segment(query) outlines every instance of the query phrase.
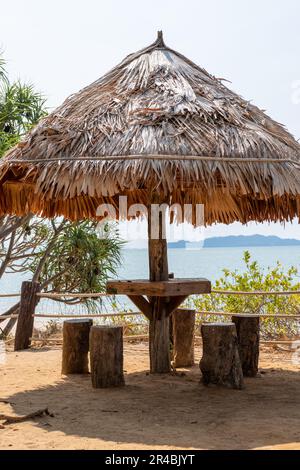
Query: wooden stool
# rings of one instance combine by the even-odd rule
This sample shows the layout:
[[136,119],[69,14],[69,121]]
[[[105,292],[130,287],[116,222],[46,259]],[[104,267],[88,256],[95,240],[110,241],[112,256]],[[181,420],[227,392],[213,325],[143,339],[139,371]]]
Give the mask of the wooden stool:
[[202,374],[202,380],[205,385],[213,384],[230,388],[239,389],[243,389],[243,374],[238,349],[238,342],[235,323],[207,323],[201,325],[201,331],[203,342],[203,356],[200,362],[200,367]]
[[243,371],[243,375],[247,377],[255,377],[258,372],[259,353],[260,321],[259,316],[255,315],[244,316],[234,315],[231,320],[235,324],[237,333],[238,341],[239,354]]
[[63,339],[62,362],[62,374],[66,375],[69,374],[83,374],[89,372],[88,362],[89,340],[89,335],[90,329],[93,323],[91,319],[72,319],[64,322],[63,327]]
[[195,310],[185,309],[176,309],[171,316],[172,327],[173,349],[173,359],[175,367],[189,367],[194,365],[194,339],[195,317]]
[[90,352],[91,372],[92,384],[94,388],[102,388],[122,386],[124,385],[123,365],[123,328],[116,326],[92,326],[90,333]]

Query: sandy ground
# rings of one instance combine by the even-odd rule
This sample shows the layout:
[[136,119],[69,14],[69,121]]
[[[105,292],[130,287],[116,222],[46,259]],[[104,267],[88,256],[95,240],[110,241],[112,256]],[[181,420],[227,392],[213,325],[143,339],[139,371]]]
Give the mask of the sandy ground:
[[[179,370],[182,374],[166,376],[152,376],[148,374],[148,356],[146,344],[125,344],[126,386],[120,389],[98,390],[92,389],[89,376],[75,376],[65,377],[60,375],[61,351],[59,347],[37,349],[18,353],[8,352],[6,364],[0,366],[0,400],[8,400],[10,404],[0,403],[0,413],[21,415],[48,406],[54,417],[43,417],[27,422],[0,427],[0,449],[258,449],[300,449],[300,367],[292,365],[290,353],[265,351],[261,353],[261,369],[263,373],[259,378],[246,380],[246,388],[242,391],[205,387],[199,383],[200,373],[198,366],[188,370]],[[197,349],[197,361],[201,353]]]

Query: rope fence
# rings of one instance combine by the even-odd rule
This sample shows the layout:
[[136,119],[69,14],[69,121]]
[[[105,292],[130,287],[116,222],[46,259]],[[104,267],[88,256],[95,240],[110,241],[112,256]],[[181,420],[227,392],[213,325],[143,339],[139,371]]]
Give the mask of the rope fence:
[[[88,318],[86,317],[95,318],[107,318],[129,316],[135,316],[142,315],[142,312],[118,312],[120,313],[97,314],[92,314],[94,313],[83,315],[85,314],[34,314],[33,317],[38,318],[60,318],[64,317],[69,318]],[[286,315],[282,314],[276,315],[261,314],[241,313],[216,312],[208,311],[197,311],[195,312],[197,315],[208,316],[224,316],[233,317],[231,316],[247,317],[251,315],[255,317],[265,318],[282,319],[300,319],[300,314],[296,315]]]
[[54,300],[56,299],[63,298],[94,298],[107,297],[112,296],[112,294],[100,293],[37,293],[36,295],[41,298],[46,298]]
[[[31,317],[38,318],[56,318],[60,319],[65,318],[69,319],[74,318],[74,319],[79,318],[109,318],[129,316],[138,316],[143,315],[142,312],[121,312],[117,313],[111,312],[113,313],[101,314],[95,314],[91,313],[85,314],[35,314]],[[270,319],[289,319],[293,320],[300,319],[300,314],[296,315],[292,315],[276,314],[277,315],[259,314],[227,312],[199,311],[195,311],[196,315],[208,316],[233,317],[231,316],[247,317],[251,316],[256,317]],[[6,315],[0,316],[1,320],[14,318],[18,318],[18,314],[13,314],[11,315]]]
[[[215,290],[211,290],[211,294],[222,295],[229,295],[252,296],[283,296],[300,295],[300,291],[250,291],[231,291]],[[42,292],[35,294],[40,298],[46,298],[55,300],[61,298],[93,298],[108,297],[113,296],[113,294],[101,293],[72,293],[68,292],[64,293],[54,292],[56,293],[46,292]],[[0,294],[0,298],[16,297],[20,297],[21,293],[11,293],[7,294]]]
[[[29,323],[31,318],[48,319],[57,319],[61,320],[87,318],[109,319],[129,317],[141,316],[142,312],[136,311],[132,311],[104,313],[71,314],[61,313],[35,313],[34,306],[31,311],[26,313]],[[283,319],[287,321],[295,321],[300,320],[300,314],[273,314],[245,313],[228,312],[220,311],[204,311],[195,311],[197,316],[206,317],[231,317],[235,316],[242,317],[247,317],[251,316],[263,319],[269,319],[278,320]],[[35,292],[34,295],[39,299],[49,299],[55,301],[61,299],[73,298],[86,299],[109,297],[114,296],[113,294],[99,293],[50,292],[49,292]],[[218,295],[263,296],[283,296],[300,295],[300,291],[246,291],[234,291],[212,290],[211,294]],[[148,339],[148,335],[134,334],[125,335],[126,340]],[[291,345],[295,341],[283,341],[261,341],[262,344],[272,345],[281,344]],[[0,315],[0,321],[14,319],[18,319],[19,314],[15,313]],[[147,323],[128,323],[124,322],[120,322],[125,327],[138,327],[147,326]],[[0,294],[0,298],[21,297],[21,293],[9,293],[7,294]],[[39,341],[43,342],[52,340],[47,338],[31,338],[35,341]],[[60,341],[55,339],[53,342]],[[26,294],[25,292],[25,299],[27,299]],[[31,284],[29,281],[27,284]]]
[[212,316],[218,316],[233,317],[231,316],[248,317],[250,316],[262,318],[285,319],[300,319],[300,314],[286,315],[288,314],[278,314],[274,315],[268,314],[257,314],[247,313],[225,312],[217,311],[219,312],[205,311],[196,311],[196,314]]
[[[281,345],[286,346],[295,345],[296,342],[297,344],[297,340],[276,340],[270,341],[260,340],[260,344],[266,346],[274,346]],[[29,339],[37,343],[54,343],[60,345],[62,345],[62,338],[43,338],[33,337]],[[147,334],[143,334],[145,335],[124,335],[123,338],[126,341],[133,341],[144,340],[144,341],[149,339],[149,335]],[[197,335],[196,334],[195,339],[198,343],[202,344],[202,337]],[[7,341],[11,341],[13,340],[9,340]]]
[[300,295],[300,291],[250,291],[229,291],[215,290],[211,290],[212,295],[213,294],[224,295],[231,295],[252,296],[283,296]]
[[0,318],[2,320],[17,318],[18,318],[18,314],[12,314],[10,315],[1,315]]
[[[196,311],[196,315],[230,317],[234,315],[245,317],[252,315],[262,318],[281,319],[285,319],[289,320],[294,319],[300,319],[300,313],[292,315],[282,314],[271,315],[265,314],[239,313],[216,311]],[[108,318],[128,316],[141,315],[141,312],[123,312],[102,314],[52,314],[34,314],[33,318],[85,318],[88,316],[92,318]],[[42,299],[49,299],[53,300],[65,298],[83,298],[81,299],[108,297],[112,296],[114,294],[98,293],[72,293],[68,292],[64,293],[55,292],[51,293],[45,292],[39,292],[35,295]],[[300,295],[300,291],[234,291],[212,290],[211,294],[224,295],[260,296],[281,296]],[[20,297],[21,293],[9,293],[7,294],[0,294],[0,298]],[[18,314],[12,314],[10,315],[0,315],[1,320],[18,318]]]
[[10,294],[0,294],[0,298],[5,298],[20,297],[21,294],[19,293],[12,293]]
[[112,312],[113,313],[101,314],[92,314],[94,313],[86,314],[34,314],[33,317],[36,318],[64,318],[62,317],[69,318],[105,318],[119,317],[130,316],[135,316],[142,315],[142,313],[140,312],[120,312],[116,313]]

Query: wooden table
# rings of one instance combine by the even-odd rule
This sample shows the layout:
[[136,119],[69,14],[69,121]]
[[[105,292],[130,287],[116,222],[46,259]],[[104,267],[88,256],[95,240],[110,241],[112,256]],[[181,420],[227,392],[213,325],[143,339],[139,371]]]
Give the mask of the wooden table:
[[201,278],[199,279],[172,279],[155,281],[145,280],[116,280],[107,282],[107,293],[127,296],[149,320],[149,337],[150,371],[153,373],[165,373],[170,372],[170,333],[169,318],[172,312],[178,308],[190,294],[207,294],[211,292],[211,283],[206,279]]
[[174,310],[180,306],[189,295],[196,294],[207,294],[211,292],[211,282],[205,278],[191,279],[170,279],[166,281],[132,280],[112,280],[107,282],[107,294],[126,295],[136,305],[150,321],[152,318],[152,307],[158,301],[165,305],[167,315],[170,315]]

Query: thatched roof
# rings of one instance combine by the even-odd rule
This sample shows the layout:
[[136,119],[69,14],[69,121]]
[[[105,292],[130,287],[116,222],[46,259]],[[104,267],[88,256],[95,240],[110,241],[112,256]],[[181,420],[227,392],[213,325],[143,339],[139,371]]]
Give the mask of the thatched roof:
[[205,203],[206,223],[258,220],[282,221],[291,219],[299,214],[300,178],[300,145],[283,127],[271,119],[262,111],[230,90],[219,80],[180,54],[168,48],[159,33],[157,41],[150,46],[128,57],[106,75],[67,99],[64,103],[36,126],[21,143],[7,154],[0,163],[0,212],[21,214],[30,211],[50,217],[60,214],[72,219],[94,216],[99,203],[116,201],[119,194],[128,195],[128,202],[148,202],[150,191],[155,189],[163,199],[175,203]]

